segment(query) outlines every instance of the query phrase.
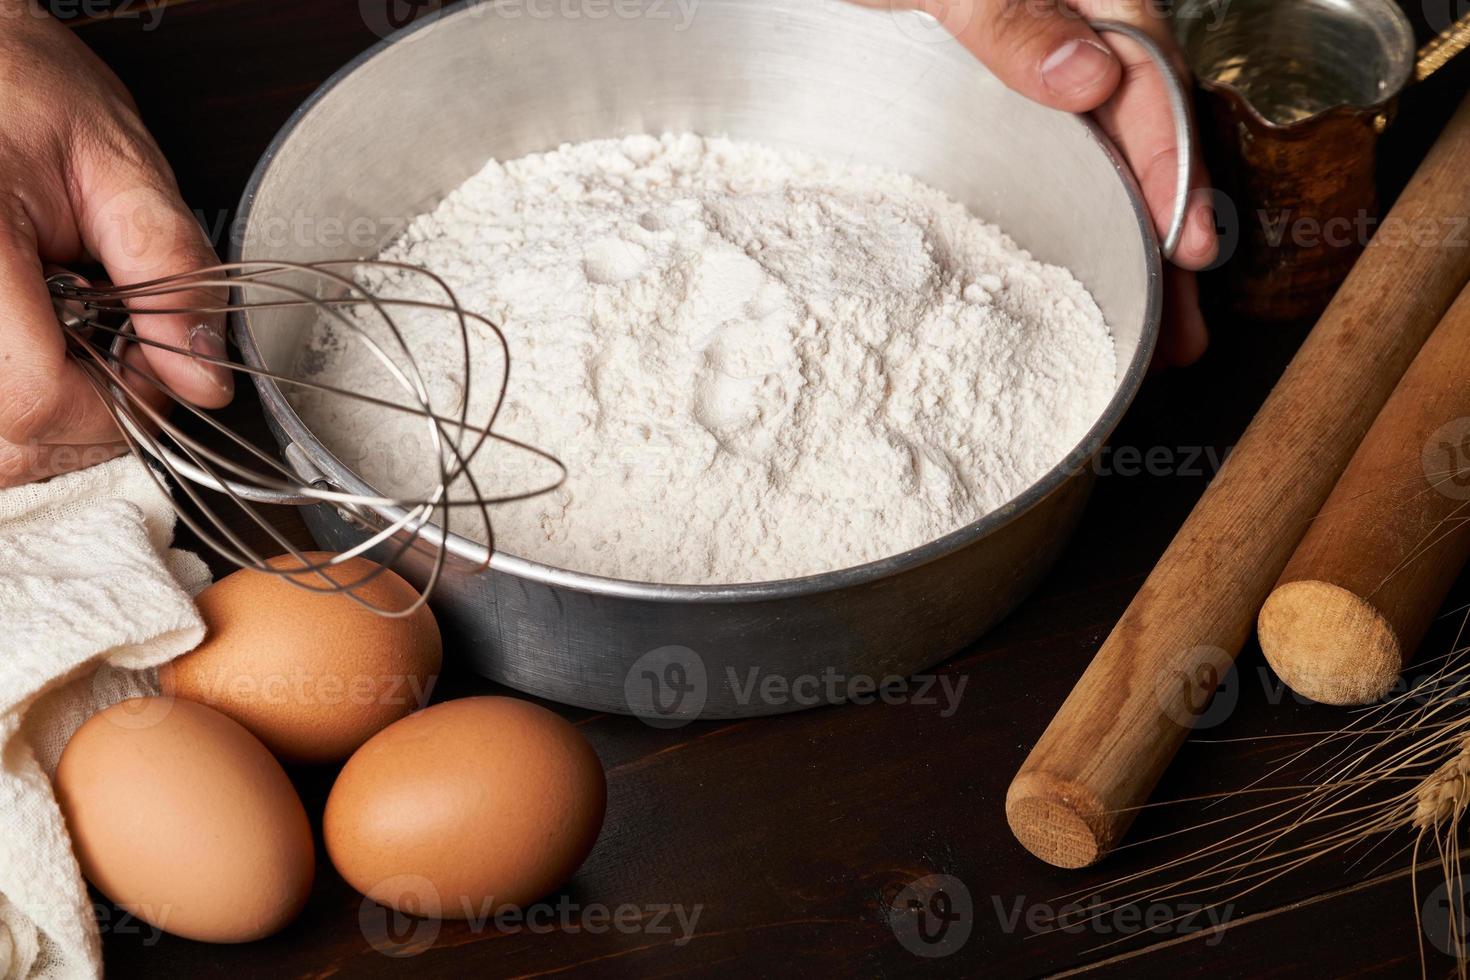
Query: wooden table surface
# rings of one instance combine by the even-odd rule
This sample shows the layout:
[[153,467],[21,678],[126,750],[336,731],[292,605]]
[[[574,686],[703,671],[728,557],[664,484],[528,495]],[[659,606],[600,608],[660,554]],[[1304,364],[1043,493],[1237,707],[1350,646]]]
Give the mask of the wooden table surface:
[[[1081,970],[1106,976],[1407,975],[1419,970],[1419,939],[1404,859],[1368,872],[1335,859],[1279,880],[1235,904],[1224,929],[1145,934],[1123,917],[1076,933],[1041,933],[1029,925],[1062,895],[1151,864],[1170,851],[1162,845],[1133,848],[1086,872],[1061,872],[1034,861],[1009,836],[1001,806],[1008,781],[1278,375],[1306,329],[1249,323],[1213,316],[1214,345],[1201,365],[1152,377],[1115,437],[1085,522],[1054,571],[1031,599],[989,636],[936,671],[959,702],[845,705],[772,718],[658,730],[627,718],[562,709],[592,741],[609,774],[609,816],[595,851],[564,893],[548,898],[550,929],[395,921],[352,892],[323,860],[309,905],[299,921],[275,938],[242,946],[212,946],[159,935],[101,901],[106,961],[113,976],[378,976],[410,971],[442,976],[912,975],[1020,977]],[[53,6],[128,82],[204,224],[223,235],[254,162],[287,116],[330,73],[373,42],[388,19],[436,10],[434,0],[193,0],[57,3]],[[1169,800],[1244,787],[1308,732],[1342,725],[1343,712],[1283,696],[1256,649],[1242,657],[1237,688],[1210,738],[1189,743],[1156,794]],[[1400,185],[1465,87],[1463,70],[1407,97],[1382,159],[1386,193]],[[950,875],[952,921],[938,946],[915,940],[916,912],[888,912],[911,883],[930,875]],[[1134,840],[1182,828],[1201,815],[1180,805],[1151,811],[1137,824]],[[320,813],[332,772],[294,773],[309,810]],[[449,668],[440,695],[494,691],[493,685]],[[1425,646],[1444,653],[1456,624],[1447,618]],[[259,430],[248,393],[231,414]],[[1429,971],[1442,976],[1454,962],[1430,947]],[[1446,609],[1462,607],[1470,593],[1462,581]],[[287,516],[282,524],[306,544],[301,525]],[[1208,839],[1185,835],[1184,848]]]

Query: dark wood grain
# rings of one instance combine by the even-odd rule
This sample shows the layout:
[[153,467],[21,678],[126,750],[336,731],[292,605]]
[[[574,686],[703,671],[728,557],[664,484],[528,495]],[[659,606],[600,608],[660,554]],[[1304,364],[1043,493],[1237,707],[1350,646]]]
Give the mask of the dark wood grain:
[[[1419,945],[1404,860],[1370,874],[1337,861],[1306,869],[1240,901],[1228,929],[1189,936],[1037,933],[1007,926],[1007,917],[1199,844],[1199,837],[1125,850],[1098,869],[1068,874],[1036,863],[1007,834],[1001,803],[1012,774],[1203,489],[1211,464],[1236,439],[1304,333],[1304,327],[1265,327],[1215,317],[1213,348],[1200,366],[1152,378],[1118,433],[1084,526],[1039,592],[990,636],[937,671],[951,685],[965,684],[955,712],[924,704],[843,706],[766,719],[657,731],[630,719],[560,709],[584,730],[609,770],[608,824],[590,859],[558,901],[612,908],[678,905],[699,915],[693,940],[653,930],[650,913],[638,929],[599,931],[571,928],[543,934],[444,923],[433,938],[390,958],[371,945],[380,910],[361,901],[323,861],[307,912],[284,933],[260,943],[225,948],[154,935],[106,907],[105,954],[112,975],[270,977],[427,975],[970,976],[1022,977],[1089,969],[1108,976],[1396,976],[1417,973]],[[190,0],[75,22],[76,31],[127,81],[173,165],[187,199],[209,227],[226,227],[250,170],[277,128],[317,83],[378,38],[361,14],[366,0]],[[897,940],[885,909],[906,884],[929,873],[955,876],[970,893],[968,942],[942,959],[916,956]],[[1256,650],[1243,656],[1236,708],[1209,734],[1216,739],[1298,734],[1343,724],[1340,711],[1280,698]],[[1166,777],[1157,798],[1177,799],[1244,786],[1301,739],[1189,745]],[[1465,85],[1463,72],[1452,72],[1406,100],[1383,162],[1383,196],[1390,201]],[[1134,840],[1175,831],[1201,815],[1182,805],[1150,811],[1135,825]],[[294,773],[309,810],[320,812],[333,772]],[[491,691],[494,686],[451,668],[439,696]],[[264,435],[248,393],[230,411],[240,428]],[[1135,474],[1131,453],[1154,449],[1171,463]],[[280,526],[301,543],[308,541],[298,520],[285,511]],[[1452,961],[1431,949],[1430,971],[1443,975]],[[1447,609],[1470,600],[1470,583],[1460,582]],[[1440,628],[1425,646],[1444,650],[1452,631]]]

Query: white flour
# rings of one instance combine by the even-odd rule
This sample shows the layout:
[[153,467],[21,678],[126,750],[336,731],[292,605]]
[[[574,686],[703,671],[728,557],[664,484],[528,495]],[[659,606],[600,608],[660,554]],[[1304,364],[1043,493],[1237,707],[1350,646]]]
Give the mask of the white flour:
[[[1116,388],[1113,343],[1097,305],[1071,273],[1036,261],[1003,234],[936,190],[907,177],[733,141],[676,135],[591,142],[486,167],[408,229],[381,257],[425,266],[443,276],[466,306],[501,322],[512,346],[512,379],[499,431],[557,454],[571,470],[567,486],[553,494],[494,509],[497,548],[562,568],[627,579],[673,583],[733,583],[801,576],[882,558],[928,542],[1001,506],[1062,460],[1097,419]],[[304,418],[345,461],[386,494],[424,491],[424,426],[337,398],[298,397]],[[362,345],[320,328],[305,366],[330,382],[395,398],[399,391]],[[412,349],[444,400],[458,399],[456,341],[444,317],[399,317]],[[476,471],[490,488],[528,487],[545,475],[519,453],[492,445],[478,458]],[[428,296],[418,279],[371,273],[364,278],[381,295]],[[485,354],[475,366],[472,404],[487,405],[498,358]]]

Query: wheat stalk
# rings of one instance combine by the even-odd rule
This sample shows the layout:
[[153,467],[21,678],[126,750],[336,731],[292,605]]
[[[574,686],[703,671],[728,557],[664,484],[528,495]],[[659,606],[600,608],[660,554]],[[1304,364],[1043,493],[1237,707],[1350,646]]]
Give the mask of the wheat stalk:
[[1447,821],[1456,822],[1470,800],[1470,736],[1460,739],[1458,752],[1424,780],[1415,791],[1416,804],[1411,826],[1422,831],[1431,831]]

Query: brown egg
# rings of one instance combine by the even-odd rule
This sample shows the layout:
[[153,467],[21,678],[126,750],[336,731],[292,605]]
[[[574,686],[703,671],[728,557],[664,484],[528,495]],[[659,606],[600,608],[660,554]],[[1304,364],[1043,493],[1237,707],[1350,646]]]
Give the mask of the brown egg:
[[560,887],[589,854],[602,824],[606,799],[605,779],[597,756],[581,733],[555,713],[526,701],[501,697],[474,697],[441,703],[393,724],[363,745],[345,765],[328,798],[323,825],[326,848],[337,870],[354,888],[376,901],[406,913],[445,918],[481,918],[506,906],[524,907]]
[[[241,569],[204,590],[196,600],[208,631],[201,646],[165,667],[159,675],[163,692],[213,706],[243,724],[282,760],[301,763],[340,762],[376,732],[426,704],[443,659],[437,624],[427,606],[404,618],[382,617],[342,594],[312,593],[265,572]],[[357,588],[356,595],[382,609],[405,609],[419,596],[410,584],[386,568],[375,579]],[[329,572],[335,582],[353,583],[379,566],[358,557]],[[269,562],[274,568],[292,567],[295,559],[285,555]],[[316,575],[303,577],[308,584],[324,585]],[[326,560],[326,553],[307,553],[313,560]]]
[[101,892],[132,915],[172,934],[207,942],[230,943],[256,940],[278,931],[295,918],[306,901],[314,877],[314,844],[303,805],[279,763],[249,731],[213,709],[187,701],[164,698],[133,698],[97,713],[77,731],[65,748],[55,776],[55,790],[84,876]]

